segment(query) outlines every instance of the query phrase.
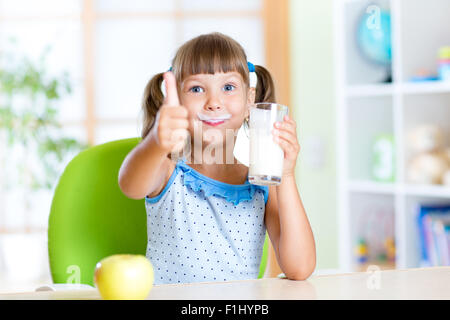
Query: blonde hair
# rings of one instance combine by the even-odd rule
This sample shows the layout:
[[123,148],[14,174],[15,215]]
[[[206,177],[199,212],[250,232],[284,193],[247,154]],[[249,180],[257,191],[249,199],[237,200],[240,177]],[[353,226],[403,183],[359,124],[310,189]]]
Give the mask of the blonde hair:
[[[244,50],[240,44],[229,36],[216,32],[198,36],[188,41],[180,47],[172,61],[172,71],[177,81],[178,88],[186,77],[197,74],[213,74],[217,72],[238,72],[242,77],[247,87],[249,87],[249,71],[247,63],[247,57]],[[164,101],[164,96],[161,90],[164,71],[153,76],[147,84],[144,91],[142,104],[143,116],[143,125],[141,133],[142,138],[145,138],[152,128],[157,114]],[[256,89],[255,102],[276,102],[274,84],[269,71],[265,68],[255,64],[255,72],[257,76],[257,84]]]

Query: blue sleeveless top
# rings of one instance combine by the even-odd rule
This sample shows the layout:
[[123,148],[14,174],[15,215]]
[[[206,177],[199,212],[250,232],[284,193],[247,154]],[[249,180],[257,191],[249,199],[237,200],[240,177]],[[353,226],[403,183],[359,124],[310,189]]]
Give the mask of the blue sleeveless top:
[[185,159],[178,160],[174,171],[165,187],[160,194],[153,198],[145,197],[145,203],[147,214],[147,229],[148,241],[146,253],[154,268],[154,284],[159,284],[254,279],[258,276],[266,230],[264,222],[265,206],[268,196],[268,187],[253,185],[246,180],[245,184],[234,185],[221,182],[203,175],[187,165]]

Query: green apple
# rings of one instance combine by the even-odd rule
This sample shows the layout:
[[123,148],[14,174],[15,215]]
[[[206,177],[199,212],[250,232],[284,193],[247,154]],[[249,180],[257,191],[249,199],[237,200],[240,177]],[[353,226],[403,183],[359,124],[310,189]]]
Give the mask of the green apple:
[[154,273],[153,268],[149,260],[144,255],[118,254],[103,258],[96,266],[94,276],[94,281],[99,291],[102,298],[106,300],[139,300],[146,299],[153,285],[154,279]]

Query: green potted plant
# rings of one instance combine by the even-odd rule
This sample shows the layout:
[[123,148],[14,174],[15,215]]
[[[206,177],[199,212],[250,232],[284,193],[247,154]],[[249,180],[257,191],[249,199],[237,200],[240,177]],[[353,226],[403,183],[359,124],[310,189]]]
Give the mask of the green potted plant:
[[[68,157],[80,151],[87,146],[73,138],[64,135],[58,116],[62,98],[72,93],[72,87],[70,78],[67,72],[57,75],[49,74],[47,66],[47,56],[50,51],[49,47],[43,52],[38,61],[34,61],[17,51],[14,46],[6,51],[0,51],[0,171],[3,170],[3,174],[0,178],[0,190],[7,190],[13,188],[21,187],[24,192],[31,192],[44,189],[50,190],[54,187]],[[32,209],[27,196],[24,197],[25,212],[29,213]]]

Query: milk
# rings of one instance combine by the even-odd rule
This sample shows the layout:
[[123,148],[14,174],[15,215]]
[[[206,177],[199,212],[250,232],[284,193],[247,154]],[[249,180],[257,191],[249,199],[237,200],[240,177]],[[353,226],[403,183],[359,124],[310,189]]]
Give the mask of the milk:
[[276,185],[280,183],[283,169],[284,153],[281,147],[273,140],[272,129],[274,128],[273,124],[277,121],[282,121],[283,117],[285,113],[279,111],[276,106],[268,110],[255,108],[251,108],[250,113],[250,155],[249,180],[252,184],[265,185]]
[[250,160],[249,175],[253,176],[260,175],[266,175],[281,178],[283,167],[283,163],[284,153],[280,146],[274,142],[272,134],[257,134],[255,130],[250,130]]

